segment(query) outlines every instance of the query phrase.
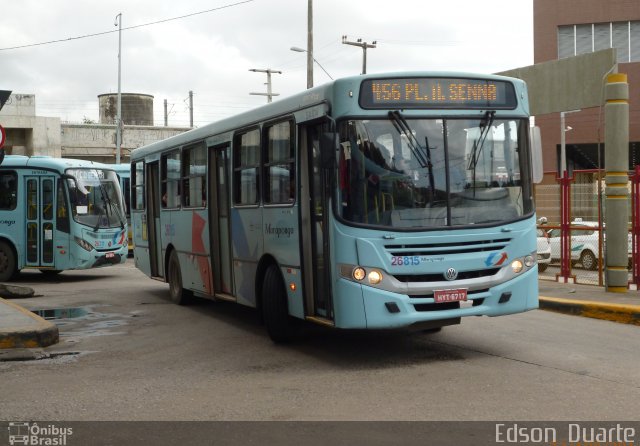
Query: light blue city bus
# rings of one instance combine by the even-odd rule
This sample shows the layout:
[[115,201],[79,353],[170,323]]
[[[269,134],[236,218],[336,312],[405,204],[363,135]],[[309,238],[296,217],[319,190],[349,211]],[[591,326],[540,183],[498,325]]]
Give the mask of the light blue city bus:
[[130,164],[106,164],[108,167],[113,169],[117,174],[121,190],[122,190],[128,228],[128,245],[129,255],[133,255],[133,248],[132,229],[130,221],[130,179],[131,175]]
[[9,155],[0,163],[0,282],[9,281],[25,268],[38,269],[46,274],[56,274],[64,270],[93,268],[120,264],[127,260],[127,224],[121,190],[115,171],[105,165],[88,161],[37,156],[32,157]]
[[195,297],[226,300],[257,308],[273,341],[285,341],[295,335],[296,319],[342,329],[434,329],[459,323],[464,316],[498,316],[531,310],[538,307],[538,287],[533,182],[541,176],[539,144],[532,143],[526,85],[521,80],[493,75],[421,72],[365,75],[341,79],[239,115],[132,151],[132,215],[135,265],[149,276],[168,282],[170,297],[181,305]]

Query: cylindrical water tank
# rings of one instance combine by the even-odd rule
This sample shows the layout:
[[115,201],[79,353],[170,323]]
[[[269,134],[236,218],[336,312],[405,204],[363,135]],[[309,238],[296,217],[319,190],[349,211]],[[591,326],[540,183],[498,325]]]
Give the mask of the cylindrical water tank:
[[[138,125],[153,126],[153,101],[154,97],[152,95],[133,93],[121,93],[121,112],[122,120],[125,125]],[[99,103],[100,124],[115,124],[117,113],[117,93],[111,93],[98,95]]]

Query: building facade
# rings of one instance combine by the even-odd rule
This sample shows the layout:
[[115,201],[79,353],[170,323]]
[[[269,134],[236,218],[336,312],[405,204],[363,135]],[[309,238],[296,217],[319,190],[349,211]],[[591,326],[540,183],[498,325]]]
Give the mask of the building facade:
[[[588,53],[608,48],[615,48],[617,53],[617,72],[627,74],[629,85],[629,139],[629,169],[640,164],[640,0],[534,0],[534,63],[540,63]],[[567,170],[604,168],[604,109],[590,108],[565,114],[565,128],[561,129],[559,113],[536,117],[536,123],[541,129],[543,145],[543,160],[545,171],[560,171],[560,145],[563,131],[566,139]]]
[[[113,123],[87,124],[74,124],[62,123],[60,118],[36,116],[36,97],[32,94],[12,94],[0,112],[0,124],[6,129],[7,137],[4,148],[7,154],[32,156],[41,155],[57,157],[83,159],[112,164],[116,162],[116,127]],[[191,130],[183,127],[156,127],[152,125],[128,125],[124,121],[120,158],[122,163],[128,163],[130,152],[137,148]],[[151,107],[150,122],[152,123],[153,111]],[[145,110],[144,117],[150,114]]]
[[51,117],[36,117],[36,109],[35,94],[12,94],[9,98],[0,112],[0,123],[6,130],[6,139],[4,148],[7,154],[26,155],[45,155],[56,157],[61,157],[61,122],[59,118]]

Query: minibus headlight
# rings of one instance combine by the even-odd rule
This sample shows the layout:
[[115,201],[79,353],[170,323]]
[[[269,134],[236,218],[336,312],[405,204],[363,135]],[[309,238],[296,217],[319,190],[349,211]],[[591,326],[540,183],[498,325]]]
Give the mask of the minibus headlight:
[[383,277],[382,273],[376,270],[371,270],[368,275],[368,279],[369,283],[374,285],[378,284],[382,281]]
[[513,261],[511,265],[513,272],[516,273],[516,274],[521,272],[523,268],[523,262],[519,259],[517,259]]
[[524,259],[524,263],[528,268],[532,267],[535,263],[535,260],[533,256],[531,255],[527,255]]
[[352,273],[353,278],[358,281],[362,281],[365,278],[366,274],[364,268],[360,267],[355,267]]
[[93,246],[89,243],[83,239],[79,237],[75,236],[74,238],[76,243],[81,247],[87,251],[91,252],[93,250]]

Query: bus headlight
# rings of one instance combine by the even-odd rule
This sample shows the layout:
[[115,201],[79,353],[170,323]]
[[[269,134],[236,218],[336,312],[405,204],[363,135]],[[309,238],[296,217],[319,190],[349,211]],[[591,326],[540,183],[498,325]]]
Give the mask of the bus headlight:
[[74,238],[76,243],[81,247],[87,251],[91,252],[93,250],[93,246],[89,243],[83,239],[79,237],[75,236]]
[[516,274],[521,272],[524,266],[522,261],[519,259],[517,259],[512,262],[511,267],[514,273],[516,273]]
[[376,270],[373,270],[369,272],[368,276],[368,280],[370,284],[374,285],[378,284],[382,281],[383,277],[382,273]]
[[524,263],[526,267],[530,268],[531,267],[535,264],[535,258],[531,255],[527,255],[524,259]]
[[352,274],[353,278],[357,281],[361,281],[365,278],[366,274],[364,268],[360,267],[356,267],[355,269],[354,267]]

